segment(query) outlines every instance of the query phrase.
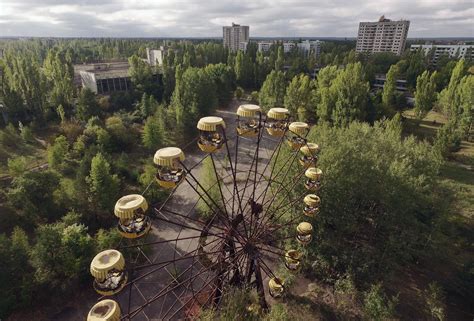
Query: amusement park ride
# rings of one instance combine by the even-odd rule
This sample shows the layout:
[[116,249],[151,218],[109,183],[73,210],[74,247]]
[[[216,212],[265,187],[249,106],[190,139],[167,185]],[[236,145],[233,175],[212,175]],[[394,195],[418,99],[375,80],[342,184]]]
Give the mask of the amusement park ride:
[[[90,266],[95,291],[102,296],[88,313],[87,321],[144,320],[157,319],[161,320],[196,319],[203,308],[217,308],[232,286],[255,288],[258,294],[260,307],[264,310],[268,308],[265,296],[266,289],[272,298],[281,298],[285,291],[284,280],[272,272],[280,259],[289,271],[297,272],[301,267],[306,245],[312,241],[313,225],[307,221],[318,214],[321,201],[317,194],[320,188],[322,171],[316,167],[319,149],[318,145],[307,141],[309,126],[302,122],[290,122],[288,110],[283,108],[271,108],[265,116],[258,105],[241,105],[237,111],[235,140],[231,141],[226,134],[226,124],[221,117],[204,117],[199,120],[197,145],[206,154],[192,164],[185,159],[183,151],[176,147],[162,148],[155,153],[154,162],[157,168],[156,181],[162,189],[170,191],[165,201],[149,207],[146,199],[140,194],[125,195],[117,201],[114,210],[122,240],[118,247],[100,252],[93,259]],[[216,178],[213,186],[204,186],[198,166],[209,157]],[[193,204],[183,206],[174,199],[181,188],[186,189],[185,195],[193,195]],[[212,213],[208,219],[200,219],[195,212],[198,204],[204,205]],[[172,238],[161,240],[159,230],[166,224],[174,233]],[[295,187],[305,185],[303,195],[296,195]]]

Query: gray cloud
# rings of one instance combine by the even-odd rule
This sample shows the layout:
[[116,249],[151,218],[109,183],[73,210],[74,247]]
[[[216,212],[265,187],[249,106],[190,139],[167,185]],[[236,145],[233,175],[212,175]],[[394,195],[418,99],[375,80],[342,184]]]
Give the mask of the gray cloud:
[[18,0],[0,0],[0,36],[66,36],[169,37],[192,37],[221,36],[222,32],[221,26],[234,22],[249,25],[251,36],[285,36],[356,37],[359,21],[373,21],[383,14],[392,19],[407,19],[411,21],[409,37],[441,37],[453,36],[474,37],[474,8],[472,0],[367,0],[319,0],[265,0],[261,1],[249,0],[232,1],[228,0],[145,0],[137,1],[115,0]]

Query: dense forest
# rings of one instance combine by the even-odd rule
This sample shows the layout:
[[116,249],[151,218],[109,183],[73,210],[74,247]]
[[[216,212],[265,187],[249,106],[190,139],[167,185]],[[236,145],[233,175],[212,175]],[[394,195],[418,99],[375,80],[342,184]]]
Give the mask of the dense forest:
[[[338,302],[327,315],[342,319],[404,319],[405,298],[393,284],[403,281],[397,277],[413,266],[434,275],[422,290],[418,315],[428,320],[448,320],[449,304],[457,304],[469,316],[468,301],[472,302],[474,258],[468,249],[472,243],[473,153],[458,155],[472,141],[474,94],[474,69],[472,61],[441,56],[434,65],[429,54],[407,51],[401,56],[385,53],[369,55],[357,54],[352,41],[324,42],[319,56],[307,56],[296,50],[286,53],[278,42],[267,52],[258,52],[256,43],[250,43],[246,52],[230,52],[218,41],[184,41],[137,39],[2,39],[0,43],[5,55],[0,60],[1,79],[0,190],[0,319],[26,308],[51,305],[67,299],[90,282],[88,268],[92,257],[100,250],[113,247],[119,239],[111,213],[114,203],[121,195],[145,190],[150,204],[161,200],[164,194],[153,181],[156,170],[151,161],[154,150],[169,145],[184,146],[196,133],[195,124],[199,118],[212,114],[235,100],[256,102],[266,111],[273,107],[285,106],[294,119],[314,124],[309,137],[322,147],[319,161],[325,172],[321,197],[325,202],[315,222],[316,240],[307,250],[309,259],[301,273],[331,288]],[[73,81],[75,64],[127,59],[133,90],[104,96],[76,87]],[[147,47],[155,48],[162,44],[170,48],[161,66],[151,66],[144,62]],[[271,321],[297,319],[298,309],[287,309],[278,303],[266,318]],[[432,111],[443,117],[431,134],[422,129]],[[370,87],[377,74],[387,74],[383,89],[376,90]],[[454,174],[462,183],[445,175],[454,171],[456,161],[471,169]],[[235,305],[222,309],[222,319],[231,318],[231,313],[244,313]],[[408,94],[397,91],[396,79],[406,79]],[[295,305],[307,310],[312,308],[293,298]],[[414,108],[408,107],[407,96],[414,96]],[[203,318],[214,319],[217,312],[209,311]],[[237,292],[235,297],[245,301],[250,297]],[[161,74],[160,82],[154,81],[152,75]],[[55,293],[54,297],[37,295],[41,293]]]

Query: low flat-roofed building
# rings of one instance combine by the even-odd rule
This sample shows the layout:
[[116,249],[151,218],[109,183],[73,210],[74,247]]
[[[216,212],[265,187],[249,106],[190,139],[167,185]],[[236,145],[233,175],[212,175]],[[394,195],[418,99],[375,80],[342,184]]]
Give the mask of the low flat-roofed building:
[[410,45],[410,51],[424,50],[425,55],[432,53],[431,60],[434,64],[442,56],[447,56],[451,58],[461,58],[474,60],[474,45],[449,44],[427,44],[423,45]]
[[[386,81],[386,74],[377,74],[376,73],[374,82],[372,84],[373,87],[377,89],[383,89],[384,85]],[[407,85],[407,81],[404,79],[397,79],[396,82],[396,90],[400,92],[405,92],[408,90]]]
[[97,94],[102,94],[106,95],[114,92],[129,91],[132,87],[130,78],[128,73],[129,65],[127,61],[99,63],[78,66],[82,87],[89,89]]
[[258,51],[266,52],[270,50],[271,46],[275,43],[273,42],[265,41],[261,41],[257,43],[258,49]]

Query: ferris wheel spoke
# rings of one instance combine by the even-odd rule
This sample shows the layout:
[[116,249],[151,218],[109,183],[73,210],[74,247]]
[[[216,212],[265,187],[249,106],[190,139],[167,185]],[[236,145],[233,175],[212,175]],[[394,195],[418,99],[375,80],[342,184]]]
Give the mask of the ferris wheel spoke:
[[[165,288],[163,289],[150,299],[146,300],[145,304],[137,308],[131,312],[130,311],[128,315],[123,316],[122,319],[128,318],[132,318],[142,311],[148,305],[174,290],[183,284],[211,270],[220,263],[219,262],[215,263],[210,266],[203,269],[196,274],[190,277],[169,289]],[[190,267],[183,272],[179,275],[176,277],[178,278],[182,276],[186,271],[190,269]]]
[[[273,203],[273,202],[277,196],[281,191],[284,185],[285,184],[281,184],[280,188],[278,188],[276,192],[270,200],[265,203],[264,204],[264,209],[266,206],[266,211],[264,211],[263,217],[259,225],[261,225],[264,220],[263,218],[268,215],[270,207],[267,205]],[[298,175],[298,176],[294,181],[291,187],[287,188],[290,190],[293,190],[297,182],[298,183],[299,182],[299,178],[305,173],[303,172]],[[297,200],[299,199],[295,199],[295,201]]]
[[[197,300],[195,296],[193,296],[187,301],[183,304],[182,303],[181,307],[170,316],[169,319],[170,320],[174,317],[190,303]],[[205,284],[197,291],[199,293],[204,289],[210,285],[212,283],[219,279],[223,275],[217,275],[213,277],[212,277],[209,281],[205,280]],[[204,305],[207,305],[212,297],[210,294]],[[162,316],[163,319],[167,317],[167,316],[171,310],[172,309],[169,309],[166,314]],[[225,274],[229,273],[230,269],[228,269],[223,273]],[[210,292],[212,293],[218,289],[213,289],[214,290]],[[231,262],[231,266],[235,263]]]
[[[197,188],[189,181],[188,176],[192,176],[190,177],[195,181],[199,188],[207,197],[216,207],[222,214],[227,213],[226,210],[224,212],[221,208],[212,197],[208,194],[206,190],[201,184],[197,178],[188,170],[182,162],[179,163],[184,167],[184,168],[188,174],[185,179],[193,189],[200,197],[201,195],[201,194]],[[206,199],[201,197],[206,203],[209,206],[205,200]]]
[[261,264],[259,264],[262,269],[267,275],[267,276],[271,277],[276,278],[276,277],[272,270],[268,266],[265,262],[261,257],[257,257],[257,261]]
[[[306,191],[300,195],[289,202],[281,206],[281,201],[277,208],[271,210],[272,213],[269,217],[267,213],[270,213],[270,210],[267,210],[262,218],[262,220],[260,223],[260,225],[264,223],[265,219],[267,224],[270,219],[276,221],[274,222],[278,222],[281,217],[285,214],[288,213],[289,209],[285,210],[282,209],[284,209],[291,205],[293,205],[297,202],[301,200],[301,199],[306,193]],[[281,213],[276,215],[279,215],[275,217],[275,213],[280,213],[279,212]],[[297,218],[299,218],[298,215]]]
[[[188,215],[184,215],[170,209],[166,208],[162,208],[162,211],[168,212],[174,216],[177,216],[182,218],[188,220],[204,225],[206,227],[212,224],[212,220],[209,220],[209,222],[203,221],[202,220],[190,217],[189,214],[195,207],[195,204],[192,209],[188,212]],[[220,230],[225,230],[225,228],[218,226],[215,225],[211,227]]]
[[[279,140],[276,148],[275,148],[269,161],[265,166],[262,172],[261,173],[260,178],[258,182],[254,181],[254,185],[259,185],[261,182],[268,167],[271,163],[274,155],[276,154],[277,159],[280,152],[281,148],[283,140],[284,140],[284,136],[282,136]],[[245,185],[244,191],[244,195],[245,195],[245,191],[248,185],[248,182],[250,178],[251,172],[253,169],[253,164],[259,160],[256,157],[257,151],[256,151],[253,156],[251,165],[250,166],[251,171],[249,171]],[[245,211],[247,207],[247,204],[245,204],[242,212],[246,212]],[[260,135],[263,135],[263,128],[262,129],[262,134]],[[259,136],[262,137],[264,136]],[[272,170],[273,172],[273,167]]]

